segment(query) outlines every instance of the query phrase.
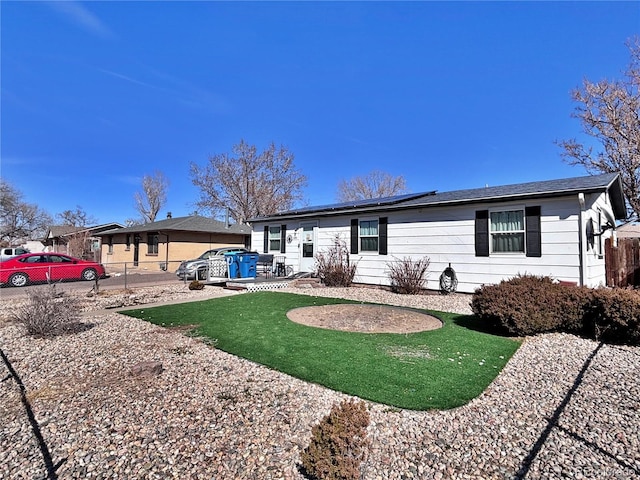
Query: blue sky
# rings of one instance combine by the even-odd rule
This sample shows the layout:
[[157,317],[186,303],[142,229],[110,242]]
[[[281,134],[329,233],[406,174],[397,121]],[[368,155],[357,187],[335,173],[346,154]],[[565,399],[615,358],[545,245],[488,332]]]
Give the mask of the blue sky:
[[569,117],[574,107],[569,94],[584,79],[620,78],[629,58],[625,40],[640,33],[640,2],[71,2],[4,2],[0,3],[1,29],[1,176],[25,194],[25,199],[54,214],[79,206],[102,223],[137,217],[133,199],[143,176],[160,169],[169,179],[168,201],[159,218],[171,211],[175,217],[192,213],[199,193],[188,175],[191,161],[204,166],[209,155],[227,152],[242,139],[262,150],[271,142],[288,147],[308,181],[305,195],[308,206],[335,202],[337,182],[377,169],[405,177],[410,191],[451,190],[584,175],[584,169],[563,164],[554,139],[583,138],[578,121]]

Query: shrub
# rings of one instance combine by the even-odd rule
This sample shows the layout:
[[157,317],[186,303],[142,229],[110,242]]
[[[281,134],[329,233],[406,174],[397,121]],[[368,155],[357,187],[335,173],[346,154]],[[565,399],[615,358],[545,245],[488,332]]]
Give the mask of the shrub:
[[527,275],[519,275],[509,280],[503,281],[496,285],[481,286],[474,294],[471,305],[473,312],[485,321],[514,335],[529,335],[552,331],[561,331],[576,332],[581,330],[589,290],[582,287],[567,286],[554,283],[550,277]]
[[76,300],[70,297],[64,292],[57,292],[54,283],[45,287],[33,289],[28,292],[26,302],[17,308],[15,312],[9,316],[11,320],[24,326],[29,335],[41,337],[51,337],[74,331],[78,327],[80,315]]
[[205,285],[205,284],[197,280],[194,280],[190,282],[188,286],[189,290],[200,290],[204,289]]
[[330,413],[312,428],[312,438],[310,443],[301,454],[302,466],[309,477],[318,480],[355,480],[360,478],[360,465],[364,458],[368,444],[366,437],[369,423],[369,414],[364,403],[351,400],[333,406]]
[[593,289],[584,322],[584,333],[592,338],[606,342],[621,343],[640,345],[640,293],[634,290],[616,289]]
[[472,309],[475,314],[493,326],[504,329],[510,334],[525,335],[554,331],[581,334],[593,339],[605,342],[640,345],[640,293],[636,291],[616,288],[612,289],[603,288],[597,289],[556,284],[548,277],[539,277],[524,274],[495,285],[483,286],[475,291],[472,301]]
[[357,264],[351,264],[349,253],[346,242],[338,235],[336,235],[332,246],[324,252],[319,252],[316,256],[316,273],[320,277],[324,284],[330,287],[347,287],[351,285],[355,276]]
[[397,293],[404,294],[419,294],[426,286],[426,276],[430,262],[429,257],[424,257],[416,261],[410,257],[405,257],[402,259],[397,259],[393,262],[387,263],[392,290]]

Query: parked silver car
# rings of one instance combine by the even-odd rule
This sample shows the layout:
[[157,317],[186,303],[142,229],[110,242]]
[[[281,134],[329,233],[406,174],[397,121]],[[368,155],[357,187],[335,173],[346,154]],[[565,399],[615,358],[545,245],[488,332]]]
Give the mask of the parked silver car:
[[226,253],[248,253],[250,251],[242,247],[222,247],[210,250],[205,252],[196,259],[189,260],[182,262],[176,271],[176,274],[180,280],[203,280],[207,279],[207,271],[209,264],[209,259],[218,256],[222,256]]

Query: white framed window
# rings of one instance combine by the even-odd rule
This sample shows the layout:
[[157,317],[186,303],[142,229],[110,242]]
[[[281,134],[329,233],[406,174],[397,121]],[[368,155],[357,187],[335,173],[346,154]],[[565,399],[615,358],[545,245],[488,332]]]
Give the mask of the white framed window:
[[379,229],[378,227],[379,223],[377,219],[375,220],[361,220],[359,224],[360,250],[362,252],[378,252],[379,244]]
[[281,252],[281,226],[269,226],[269,251],[274,251]]
[[491,251],[493,253],[525,253],[525,220],[524,209],[512,209],[514,210],[494,211],[490,211],[489,228]]
[[314,258],[314,225],[305,225],[302,229],[302,254],[303,258]]

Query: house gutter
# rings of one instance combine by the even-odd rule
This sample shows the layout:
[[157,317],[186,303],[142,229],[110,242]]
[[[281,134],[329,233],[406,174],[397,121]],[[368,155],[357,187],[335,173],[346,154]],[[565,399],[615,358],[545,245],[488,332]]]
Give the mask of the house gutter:
[[579,272],[580,276],[579,281],[579,286],[585,286],[585,281],[587,277],[586,254],[587,242],[585,237],[586,235],[586,207],[585,196],[583,192],[579,192],[577,196],[580,208],[579,219],[579,230],[578,234],[579,244]]

